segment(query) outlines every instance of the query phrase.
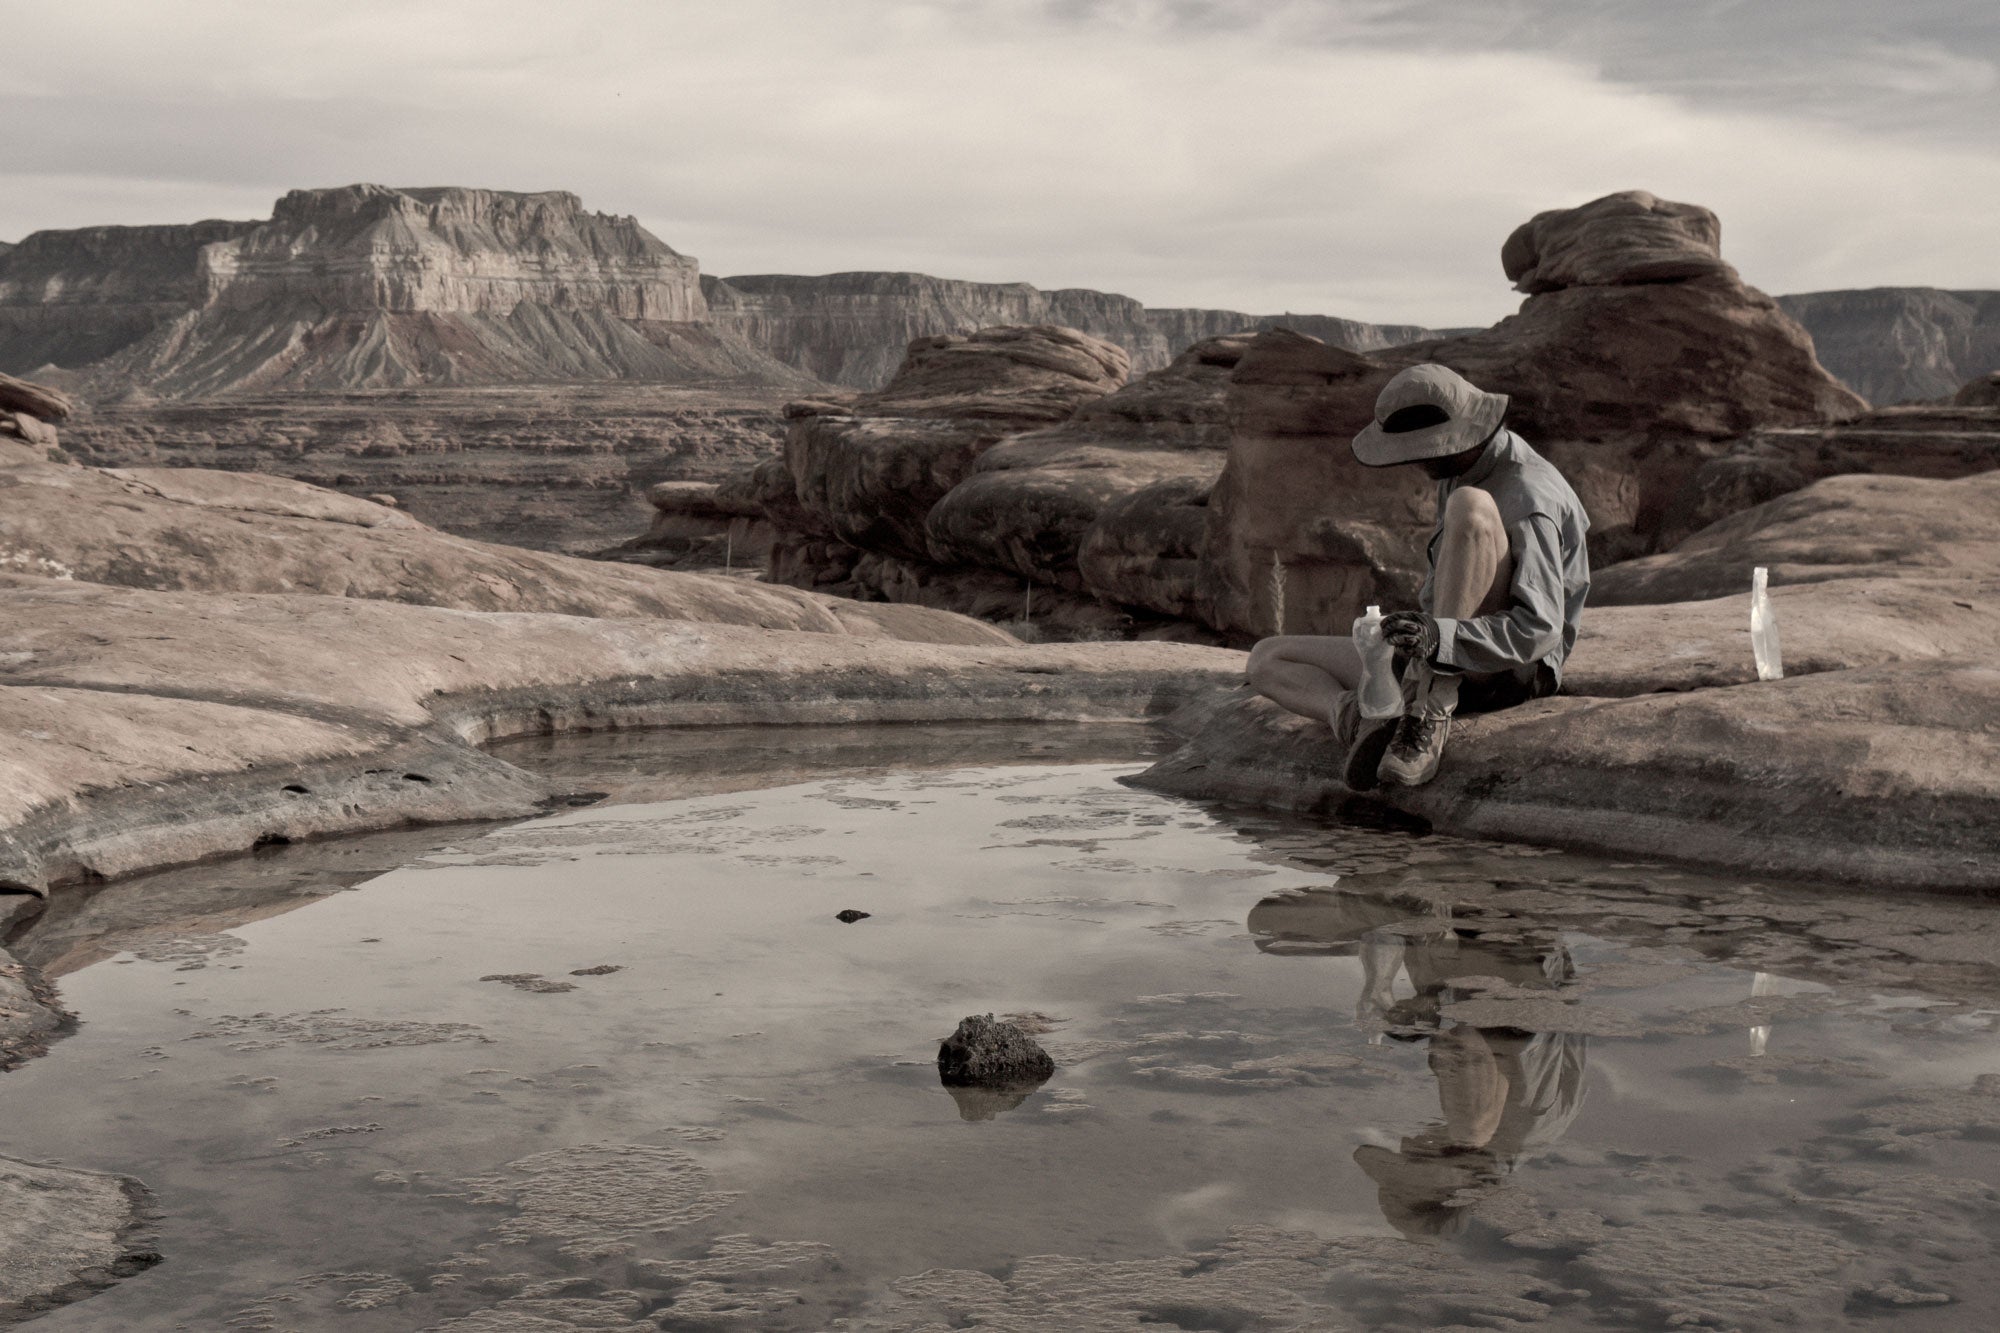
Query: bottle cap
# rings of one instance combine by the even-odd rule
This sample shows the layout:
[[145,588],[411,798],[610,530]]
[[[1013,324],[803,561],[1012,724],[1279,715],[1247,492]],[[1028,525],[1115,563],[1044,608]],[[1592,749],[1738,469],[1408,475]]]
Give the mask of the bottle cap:
[[1366,618],[1380,618],[1380,609],[1379,604],[1370,604],[1366,610]]

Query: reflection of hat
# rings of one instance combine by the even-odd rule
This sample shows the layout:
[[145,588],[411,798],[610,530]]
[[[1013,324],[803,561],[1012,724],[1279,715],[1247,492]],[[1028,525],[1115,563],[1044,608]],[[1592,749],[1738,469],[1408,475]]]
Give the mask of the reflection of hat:
[[1379,467],[1451,456],[1477,447],[1500,426],[1509,400],[1506,395],[1484,392],[1445,365],[1423,364],[1404,369],[1390,379],[1377,397],[1374,421],[1355,437],[1351,445],[1355,456],[1364,466]]
[[1351,956],[1359,952],[1359,942],[1373,930],[1409,919],[1428,909],[1411,901],[1325,888],[1298,888],[1271,893],[1251,908],[1246,923],[1259,950],[1267,953]]
[[1498,1174],[1493,1157],[1482,1152],[1461,1150],[1421,1136],[1404,1140],[1401,1152],[1370,1144],[1357,1146],[1352,1159],[1378,1186],[1378,1204],[1386,1220],[1407,1238],[1418,1240],[1459,1234],[1467,1227],[1470,1205],[1477,1202]]

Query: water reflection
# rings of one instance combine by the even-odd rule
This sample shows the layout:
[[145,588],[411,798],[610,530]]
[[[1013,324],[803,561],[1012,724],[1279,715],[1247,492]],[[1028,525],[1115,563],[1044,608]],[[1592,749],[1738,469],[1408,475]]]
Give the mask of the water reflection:
[[1587,1039],[1575,1033],[1540,1033],[1512,1027],[1479,1027],[1443,1018],[1444,1006],[1498,985],[1524,991],[1557,991],[1575,976],[1574,964],[1556,932],[1510,927],[1504,934],[1461,923],[1426,905],[1343,891],[1314,889],[1274,894],[1254,906],[1247,922],[1260,950],[1271,953],[1359,956],[1363,974],[1356,1019],[1389,1039],[1428,1042],[1429,1065],[1437,1081],[1440,1119],[1401,1139],[1396,1149],[1362,1144],[1353,1159],[1375,1183],[1384,1219],[1409,1238],[1428,1238],[1462,1231],[1472,1205],[1504,1181],[1528,1155],[1557,1141],[1580,1112],[1583,1097]]

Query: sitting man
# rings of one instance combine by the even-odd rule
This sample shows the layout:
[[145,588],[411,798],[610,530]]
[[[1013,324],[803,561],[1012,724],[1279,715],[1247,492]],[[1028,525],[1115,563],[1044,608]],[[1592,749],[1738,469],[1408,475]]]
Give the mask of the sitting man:
[[1251,687],[1294,713],[1329,722],[1347,752],[1346,783],[1361,791],[1385,782],[1413,786],[1428,782],[1437,771],[1454,711],[1489,712],[1556,693],[1590,584],[1585,538],[1589,522],[1576,495],[1556,468],[1502,424],[1508,397],[1482,391],[1445,366],[1424,363],[1398,372],[1379,393],[1374,421],[1352,441],[1356,458],[1367,467],[1415,465],[1438,482],[1436,525],[1428,546],[1429,568],[1416,609],[1384,616],[1383,635],[1396,648],[1405,705],[1400,719],[1362,720],[1354,695],[1361,679],[1361,657],[1348,636],[1276,636],[1256,643],[1247,669]]

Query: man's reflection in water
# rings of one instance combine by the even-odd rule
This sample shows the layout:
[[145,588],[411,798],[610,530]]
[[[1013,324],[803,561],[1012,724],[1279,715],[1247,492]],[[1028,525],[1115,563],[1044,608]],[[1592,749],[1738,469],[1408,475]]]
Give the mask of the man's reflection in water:
[[[1554,932],[1519,928],[1512,923],[1458,924],[1428,906],[1335,890],[1301,890],[1270,896],[1251,909],[1248,924],[1261,951],[1278,953],[1360,956],[1364,981],[1356,1018],[1398,1040],[1428,1040],[1430,1067],[1437,1079],[1442,1120],[1402,1139],[1395,1151],[1372,1144],[1357,1148],[1354,1159],[1377,1185],[1380,1206],[1387,1221],[1412,1239],[1452,1235],[1464,1228],[1472,1205],[1511,1174],[1526,1155],[1557,1140],[1579,1113],[1583,1097],[1586,1044],[1581,1034],[1539,1033],[1511,1027],[1477,1027],[1442,1018],[1443,1006],[1478,993],[1454,984],[1463,978],[1494,978],[1520,989],[1558,990],[1575,974],[1570,957]],[[1397,998],[1398,980],[1406,978],[1414,994]]]

